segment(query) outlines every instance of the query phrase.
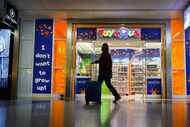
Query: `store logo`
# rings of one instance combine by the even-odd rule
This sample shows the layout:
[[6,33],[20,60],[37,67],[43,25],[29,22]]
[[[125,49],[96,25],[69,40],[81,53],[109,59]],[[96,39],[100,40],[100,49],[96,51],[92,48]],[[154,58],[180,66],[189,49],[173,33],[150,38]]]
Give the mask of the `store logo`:
[[6,9],[5,21],[8,25],[9,24],[14,27],[17,25],[17,11],[15,7],[9,4],[7,4]]
[[12,9],[10,9],[9,13],[12,18],[16,17],[15,16],[15,11]]
[[136,39],[140,39],[140,29],[130,29],[123,27],[119,28],[121,29],[114,29],[102,28],[98,28],[98,30],[97,30],[99,38],[109,38],[122,39],[124,40],[129,39],[133,39],[131,38]]
[[46,37],[46,38],[53,34],[51,25],[47,24],[43,23],[45,24],[41,24],[37,25],[37,30],[40,34],[42,37]]

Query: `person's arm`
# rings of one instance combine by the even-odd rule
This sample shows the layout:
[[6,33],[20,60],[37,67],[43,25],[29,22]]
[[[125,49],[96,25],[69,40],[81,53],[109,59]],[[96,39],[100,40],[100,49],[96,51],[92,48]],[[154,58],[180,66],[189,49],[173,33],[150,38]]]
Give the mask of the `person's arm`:
[[99,59],[92,62],[91,64],[93,64],[100,63],[102,56],[101,58],[101,55]]
[[100,60],[95,60],[97,61],[94,61],[90,64],[100,63]]

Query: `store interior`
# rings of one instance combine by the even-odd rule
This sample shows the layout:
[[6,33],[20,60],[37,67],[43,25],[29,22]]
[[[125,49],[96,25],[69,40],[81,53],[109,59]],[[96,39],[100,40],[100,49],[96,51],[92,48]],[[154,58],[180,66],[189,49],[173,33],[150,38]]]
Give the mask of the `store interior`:
[[[87,40],[78,38],[76,44],[76,67],[75,90],[75,95],[84,95],[85,85],[89,80],[97,80],[98,74],[98,64],[91,64],[91,62],[96,60],[100,58],[101,52],[101,47],[103,43],[107,43],[109,46],[109,52],[112,58],[112,77],[111,81],[113,85],[119,93],[120,95],[125,96],[132,96],[140,98],[151,96],[156,97],[161,97],[162,92],[161,83],[162,76],[161,57],[161,52],[162,42],[160,41],[154,42],[136,39],[132,38],[124,39],[114,39],[97,37],[96,39],[90,40],[89,38],[85,39]],[[104,82],[102,84],[102,97],[111,97],[111,94],[109,90],[106,86]],[[157,86],[154,82],[158,82],[161,84]],[[154,87],[150,86],[154,84]]]

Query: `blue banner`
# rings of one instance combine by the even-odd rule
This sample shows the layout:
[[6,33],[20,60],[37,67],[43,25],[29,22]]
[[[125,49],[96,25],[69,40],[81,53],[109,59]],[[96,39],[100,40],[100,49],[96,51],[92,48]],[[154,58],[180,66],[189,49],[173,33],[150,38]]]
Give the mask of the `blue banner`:
[[148,79],[147,80],[147,94],[150,95],[161,95],[162,94],[161,83],[161,79],[159,78],[150,78]]
[[96,40],[97,36],[96,35],[96,28],[77,28],[77,40]]
[[141,31],[141,40],[150,41],[156,41],[160,42],[161,40],[161,29],[159,28],[142,28]]
[[187,95],[190,95],[190,27],[188,27],[185,31],[185,43],[186,57],[186,83]]
[[34,57],[33,76],[33,93],[39,93],[46,94],[51,93],[51,80],[52,62],[52,50],[53,32],[53,20],[51,19],[38,19],[37,21],[36,19],[35,30],[35,42],[34,53]]

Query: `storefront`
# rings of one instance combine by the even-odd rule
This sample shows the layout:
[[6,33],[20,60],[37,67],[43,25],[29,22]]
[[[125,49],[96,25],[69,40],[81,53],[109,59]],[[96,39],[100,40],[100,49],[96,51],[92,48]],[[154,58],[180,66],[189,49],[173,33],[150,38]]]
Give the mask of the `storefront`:
[[[21,37],[22,35],[20,54],[24,56],[20,58],[19,78],[18,82],[19,88],[18,90],[21,97],[27,96],[38,97],[46,96],[50,97],[58,95],[63,95],[67,97],[74,97],[80,95],[84,95],[84,91],[85,83],[91,79],[90,75],[93,74],[92,78],[97,79],[98,71],[98,67],[96,64],[91,70],[91,62],[99,58],[101,53],[101,47],[103,43],[108,43],[113,64],[112,68],[113,70],[112,84],[122,96],[133,96],[144,98],[148,97],[161,98],[186,97],[185,71],[184,56],[184,39],[183,32],[184,32],[182,16],[181,18],[168,20],[148,21],[125,20],[119,21],[118,19],[110,20],[67,20],[45,19],[35,19],[21,23]],[[102,90],[103,96],[110,96],[110,93],[104,82],[102,85]],[[23,54],[28,56],[26,59]]]
[[[94,66],[92,70],[90,67],[90,63],[100,57],[102,44],[107,42],[110,47],[110,53],[112,57],[113,66],[112,83],[119,93],[124,96],[129,95],[129,96],[133,95],[139,97],[155,97],[159,98],[186,97],[185,68],[184,51],[184,30],[183,15],[179,19],[163,20],[154,21],[150,20],[146,21],[142,20],[139,21],[135,20],[123,20],[121,21],[117,19],[111,20],[110,19],[104,20],[71,20],[41,19],[34,19],[30,21],[26,20],[21,22],[21,34],[20,63],[18,85],[18,93],[20,97],[30,96],[35,97],[39,97],[46,96],[51,97],[55,95],[63,95],[67,97],[73,97],[84,94],[85,83],[90,80],[90,75],[93,74],[92,78],[97,79],[98,67]],[[111,95],[104,82],[102,85],[102,90],[103,96]],[[25,55],[29,56],[26,59]]]
[[[113,66],[112,67],[113,71],[112,76],[112,84],[122,96],[133,95],[140,97],[156,97],[160,98],[166,96],[165,73],[165,54],[164,50],[165,42],[165,25],[163,22],[155,23],[132,23],[120,24],[119,22],[106,24],[102,23],[89,23],[77,24],[73,23],[69,20],[35,19],[35,33],[33,43],[31,40],[31,44],[34,45],[34,49],[32,49],[34,53],[33,58],[33,65],[30,70],[26,70],[30,78],[33,74],[32,82],[32,95],[34,97],[50,96],[63,95],[67,97],[72,97],[83,94],[84,92],[85,83],[93,78],[93,79],[97,80],[98,72],[98,66],[94,65],[92,68],[90,63],[100,57],[102,44],[107,42],[110,47],[110,53],[112,57]],[[102,92],[104,96],[110,96],[110,93],[104,82],[102,85]],[[21,56],[21,65],[28,66]],[[22,47],[27,44],[24,39],[20,42]],[[23,32],[23,36],[27,38],[28,33]],[[22,79],[18,82],[22,84]],[[23,67],[24,72],[26,67]],[[28,87],[31,86],[29,82]],[[26,28],[30,30],[30,27]],[[23,51],[20,51],[23,55]]]
[[[101,47],[103,43],[107,43],[109,46],[113,64],[112,67],[112,84],[122,96],[133,95],[137,97],[156,97],[160,98],[165,92],[164,71],[164,57],[165,33],[163,24],[117,24],[96,24],[98,25],[90,24],[74,24],[73,28],[73,33],[75,33],[73,37],[74,42],[73,44],[75,48],[73,54],[76,59],[73,63],[73,68],[75,68],[75,78],[73,82],[74,90],[76,95],[80,95],[84,93],[84,88],[86,83],[92,78],[97,80],[98,70],[98,65],[91,65],[91,62],[98,59],[101,53]],[[102,87],[102,91],[103,95],[111,95],[105,84],[103,82]]]

